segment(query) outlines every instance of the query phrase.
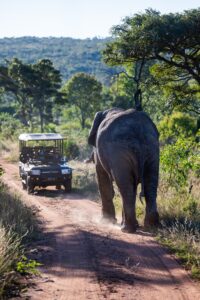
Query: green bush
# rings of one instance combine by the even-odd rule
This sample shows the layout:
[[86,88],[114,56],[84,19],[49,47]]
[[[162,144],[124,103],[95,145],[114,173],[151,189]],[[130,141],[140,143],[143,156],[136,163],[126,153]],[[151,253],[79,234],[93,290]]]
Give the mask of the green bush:
[[161,167],[164,172],[166,176],[166,179],[170,185],[174,187],[178,190],[181,187],[185,186],[187,182],[189,173],[192,170],[198,170],[200,167],[200,157],[198,148],[198,144],[191,138],[178,137],[175,143],[164,146],[161,152],[160,160],[161,162]]
[[56,124],[52,123],[47,124],[49,125],[45,125],[44,130],[46,133],[56,133],[56,128],[57,128]]
[[199,226],[194,226],[189,220],[185,219],[182,223],[178,220],[175,221],[172,226],[166,225],[164,223],[162,228],[158,234],[158,239],[161,243],[169,248],[171,252],[175,254],[186,268],[191,270],[191,276],[196,279],[200,279],[200,241]]
[[21,258],[21,260],[17,262],[16,267],[16,271],[20,273],[22,275],[32,274],[35,275],[39,275],[39,270],[38,272],[37,267],[41,266],[42,264],[37,262],[34,260],[29,259],[25,256],[23,255]]
[[[26,268],[26,272],[33,273],[38,265],[35,261],[31,261],[27,260],[25,265],[23,259],[23,255],[25,244],[37,236],[37,226],[36,219],[32,210],[26,206],[19,198],[11,193],[5,185],[0,182],[0,251],[0,299],[7,299],[8,294],[11,295],[12,287],[14,285],[16,285],[19,269],[18,271],[19,266]],[[0,175],[3,173],[0,167]]]
[[0,116],[0,134],[2,138],[7,139],[13,139],[17,137],[20,133],[27,130],[18,119],[16,119],[9,114],[7,113],[1,113]]
[[68,159],[74,159],[78,157],[79,155],[79,148],[76,143],[71,140],[66,140],[64,143],[64,154],[67,158]]
[[174,112],[173,114],[165,116],[162,120],[158,125],[158,129],[160,133],[160,140],[164,142],[168,142],[175,141],[179,135],[186,137],[194,136],[196,134],[197,128],[197,124],[196,119],[192,117],[188,114],[180,112]]

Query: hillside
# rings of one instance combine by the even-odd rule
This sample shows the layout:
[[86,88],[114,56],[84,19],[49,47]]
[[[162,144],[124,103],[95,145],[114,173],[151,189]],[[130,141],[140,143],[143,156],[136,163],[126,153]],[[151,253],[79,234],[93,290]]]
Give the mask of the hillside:
[[56,68],[58,68],[63,76],[63,80],[70,78],[74,73],[83,72],[93,74],[103,83],[107,85],[109,84],[112,74],[116,72],[114,68],[110,68],[101,61],[101,51],[109,38],[103,39],[94,38],[92,39],[77,39],[60,37],[62,38],[49,37],[47,38],[27,37],[22,37],[18,38],[6,38],[0,39],[0,64],[4,64],[6,59],[10,60],[15,57],[27,63],[34,63],[40,59],[47,58],[52,60]]

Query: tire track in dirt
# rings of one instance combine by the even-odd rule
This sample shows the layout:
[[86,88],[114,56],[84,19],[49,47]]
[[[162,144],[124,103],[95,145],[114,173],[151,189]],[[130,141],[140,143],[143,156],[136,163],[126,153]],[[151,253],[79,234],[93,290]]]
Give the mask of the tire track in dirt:
[[33,205],[39,208],[44,227],[42,238],[37,245],[39,259],[43,264],[41,271],[41,277],[35,279],[36,286],[30,289],[25,296],[33,300],[50,299],[68,300],[101,299],[117,300],[122,299],[154,300],[161,299],[191,300],[200,299],[200,293],[199,286],[190,279],[184,269],[159,245],[155,241],[149,234],[140,230],[134,235],[122,233],[118,225],[101,224],[100,205],[73,193],[69,195],[53,190],[40,191],[34,195],[27,195],[22,189],[17,173],[17,166],[2,162],[5,171],[4,180],[12,189],[21,194],[24,201],[29,205]]

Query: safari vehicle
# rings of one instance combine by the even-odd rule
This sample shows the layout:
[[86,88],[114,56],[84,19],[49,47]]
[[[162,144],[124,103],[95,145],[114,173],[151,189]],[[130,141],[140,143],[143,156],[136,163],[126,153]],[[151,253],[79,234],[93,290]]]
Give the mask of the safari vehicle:
[[19,149],[20,153],[19,158],[19,173],[22,181],[22,185],[23,189],[26,189],[28,193],[32,193],[36,186],[44,188],[48,186],[53,186],[55,185],[57,189],[61,189],[61,185],[63,185],[66,192],[70,192],[72,187],[72,169],[68,165],[66,160],[64,156],[63,149],[64,138],[60,134],[50,133],[42,134],[21,134],[19,137]]

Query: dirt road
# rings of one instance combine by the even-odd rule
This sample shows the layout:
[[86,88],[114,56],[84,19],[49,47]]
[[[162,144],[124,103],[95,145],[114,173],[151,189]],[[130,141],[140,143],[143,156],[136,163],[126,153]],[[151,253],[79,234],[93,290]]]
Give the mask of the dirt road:
[[82,198],[74,193],[68,194],[50,189],[30,195],[23,191],[19,180],[17,167],[4,162],[3,166],[5,171],[4,179],[12,189],[21,194],[25,202],[29,205],[34,205],[39,209],[41,217],[44,223],[44,233],[43,238],[37,246],[36,256],[43,265],[41,269],[41,277],[36,279],[36,286],[28,291],[26,296],[33,300],[82,300],[86,299],[135,300],[189,299],[193,300],[200,299],[200,291],[198,286],[190,280],[187,274],[171,256],[160,246],[154,240],[151,236],[141,230],[134,234],[121,233],[119,225],[106,225],[100,223],[101,214],[100,205],[87,199]]

